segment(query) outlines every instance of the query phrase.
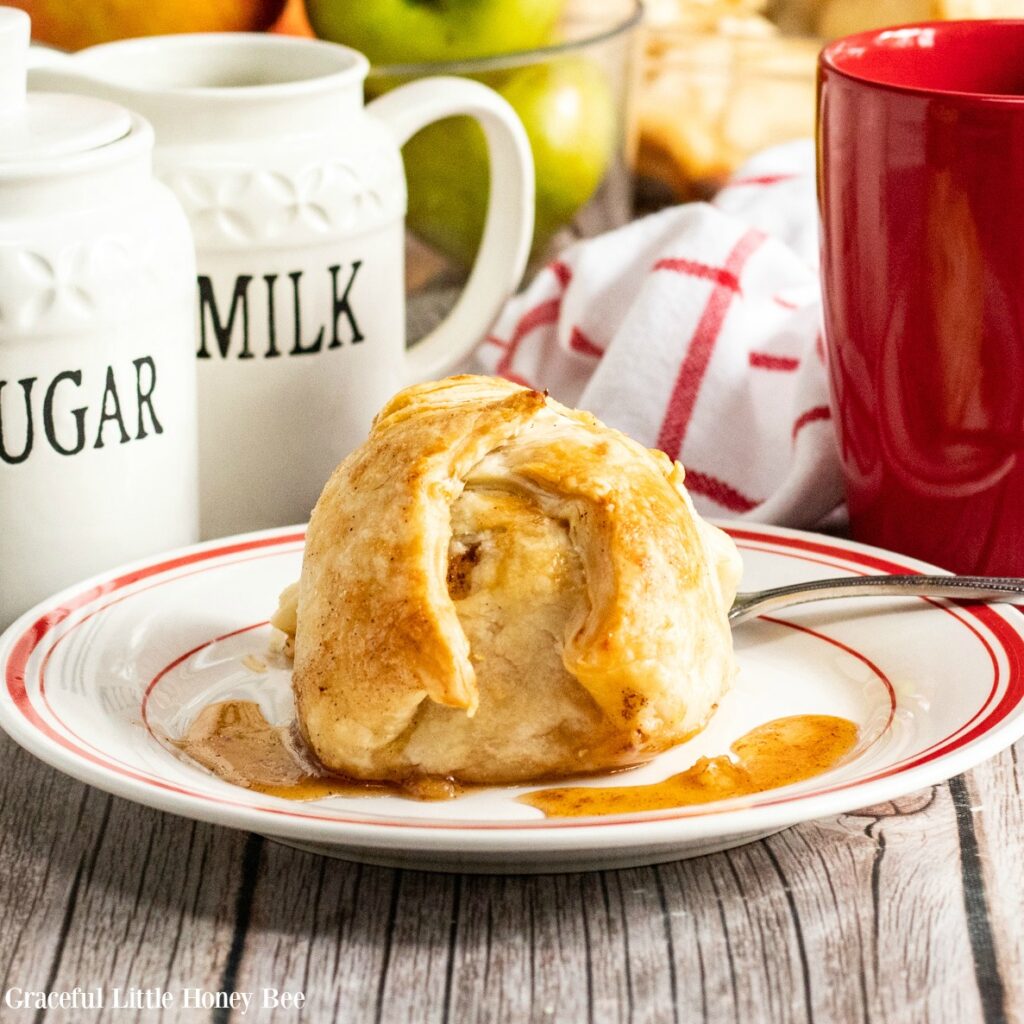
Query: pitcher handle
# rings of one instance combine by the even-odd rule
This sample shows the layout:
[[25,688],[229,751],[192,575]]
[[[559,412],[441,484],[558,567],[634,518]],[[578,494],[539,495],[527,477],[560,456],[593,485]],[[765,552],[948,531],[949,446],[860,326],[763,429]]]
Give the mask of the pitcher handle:
[[533,231],[534,175],[532,155],[526,133],[512,107],[494,91],[475,81],[453,77],[437,77],[407,84],[369,103],[367,111],[387,124],[400,146],[427,124],[454,115],[469,115],[478,121],[485,134],[490,166],[490,187],[487,213],[482,240],[467,283],[451,313],[430,333],[406,351],[407,381],[414,382],[439,376],[465,357],[491,326],[505,301],[512,295],[521,280],[529,254]]

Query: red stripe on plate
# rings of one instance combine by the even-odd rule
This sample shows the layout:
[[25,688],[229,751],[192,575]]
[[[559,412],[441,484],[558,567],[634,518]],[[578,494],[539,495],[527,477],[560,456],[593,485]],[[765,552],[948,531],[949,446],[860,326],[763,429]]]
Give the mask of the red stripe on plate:
[[[186,565],[252,549],[292,543],[304,537],[299,533],[229,544],[147,566],[94,586],[39,617],[14,643],[5,674],[8,692],[22,716],[47,738],[90,763],[145,784],[193,798],[261,813],[338,824],[440,829],[507,830],[594,827],[594,819],[514,823],[420,822],[371,818],[328,818],[273,806],[259,806],[192,791],[110,761],[108,754],[98,757],[67,739],[42,720],[26,693],[27,660],[51,630],[73,612],[95,598],[145,578]],[[1006,689],[991,712],[965,732],[962,727],[949,737],[913,758],[868,776],[801,794],[746,802],[744,806],[773,806],[840,791],[905,772],[958,749],[1005,719],[1024,699],[1024,641],[1003,617],[987,606],[966,606],[956,609],[988,627],[1007,659]],[[730,528],[728,532],[738,541],[767,544],[771,553],[797,558],[785,548],[841,559],[840,567],[849,569],[846,562],[883,572],[912,573],[917,569],[881,557],[799,537],[776,536],[742,528]],[[710,806],[656,814],[599,821],[606,827],[730,812],[733,808],[728,802],[720,807]],[[940,605],[984,644],[994,665],[995,676],[986,706],[992,702],[1001,679],[994,650],[985,637],[949,607]],[[777,620],[780,625],[803,629],[784,620]],[[55,715],[63,728],[68,727]],[[835,639],[822,635],[830,643]]]
[[98,584],[88,590],[70,598],[63,604],[40,616],[15,643],[8,661],[6,680],[9,694],[21,711],[28,702],[25,684],[25,669],[28,658],[46,634],[76,610],[103,595],[123,588],[141,580],[196,563],[247,551],[304,541],[304,532],[254,539],[247,541],[230,543],[219,547],[193,552],[137,569]]
[[[890,728],[895,715],[896,705],[895,690],[889,678],[870,658],[841,641],[817,630],[776,617],[760,616],[763,621],[797,631],[823,641],[841,650],[863,663],[879,680],[886,691],[890,707],[885,723],[877,735],[870,739],[868,746],[878,741]],[[147,730],[156,741],[160,742],[149,725],[147,709],[149,699],[158,684],[176,668],[196,655],[223,640],[261,627],[266,622],[260,622],[221,635],[195,647],[177,657],[157,673],[145,688],[141,708],[141,714]],[[213,797],[198,791],[186,791],[196,798],[217,801]],[[417,827],[458,827],[445,826],[440,823],[417,823]],[[379,824],[402,825],[402,821],[381,819]],[[516,823],[505,827],[515,828],[539,826]],[[484,827],[476,823],[467,823],[465,827],[473,828]],[[157,784],[163,781],[157,776],[149,776]],[[351,819],[333,818],[328,820],[344,822]],[[252,807],[251,803],[240,806]],[[692,813],[701,813],[695,808]],[[257,810],[271,809],[261,807]]]
[[841,641],[835,638],[806,626],[768,615],[760,615],[758,619],[798,631],[824,641],[850,655],[861,662],[874,674],[879,678],[886,690],[889,698],[890,708],[885,724],[879,734],[872,742],[876,740],[890,728],[895,715],[897,702],[894,686],[889,678],[878,665],[864,654]]

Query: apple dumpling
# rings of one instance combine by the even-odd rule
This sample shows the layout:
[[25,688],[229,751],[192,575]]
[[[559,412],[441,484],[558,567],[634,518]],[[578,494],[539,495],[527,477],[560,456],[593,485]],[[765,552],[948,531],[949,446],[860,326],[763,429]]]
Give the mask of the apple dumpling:
[[294,690],[300,729],[316,757],[330,770],[357,779],[395,781],[442,776],[469,783],[513,783],[637,764],[701,729],[732,681],[734,666],[727,614],[739,575],[739,558],[729,538],[696,516],[685,490],[683,467],[580,412],[563,407],[543,394],[496,378],[462,376],[407,388],[381,410],[364,445],[343,461],[326,484],[310,521],[300,583],[286,591],[274,622],[294,637]]

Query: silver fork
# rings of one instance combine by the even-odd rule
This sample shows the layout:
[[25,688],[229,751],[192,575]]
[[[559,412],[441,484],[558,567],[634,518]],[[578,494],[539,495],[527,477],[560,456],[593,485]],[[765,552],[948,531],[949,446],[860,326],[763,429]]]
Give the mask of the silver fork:
[[1024,599],[1024,578],[998,577],[911,575],[881,575],[871,576],[827,579],[737,594],[728,616],[731,625],[735,626],[753,617],[798,604],[843,597],[872,596],[911,596],[949,598],[981,602],[1010,601],[1014,598]]

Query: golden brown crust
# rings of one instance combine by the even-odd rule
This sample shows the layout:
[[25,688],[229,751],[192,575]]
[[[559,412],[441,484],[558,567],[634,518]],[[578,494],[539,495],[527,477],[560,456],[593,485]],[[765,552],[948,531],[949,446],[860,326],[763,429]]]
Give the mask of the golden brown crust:
[[583,414],[504,380],[463,376],[409,388],[389,402],[376,419],[368,441],[339,466],[324,489],[310,523],[298,600],[294,683],[300,722],[315,753],[329,768],[362,778],[402,778],[418,774],[451,774],[467,781],[512,781],[636,762],[701,728],[732,678],[731,638],[725,616],[738,573],[732,542],[696,518],[682,487],[682,468]]

